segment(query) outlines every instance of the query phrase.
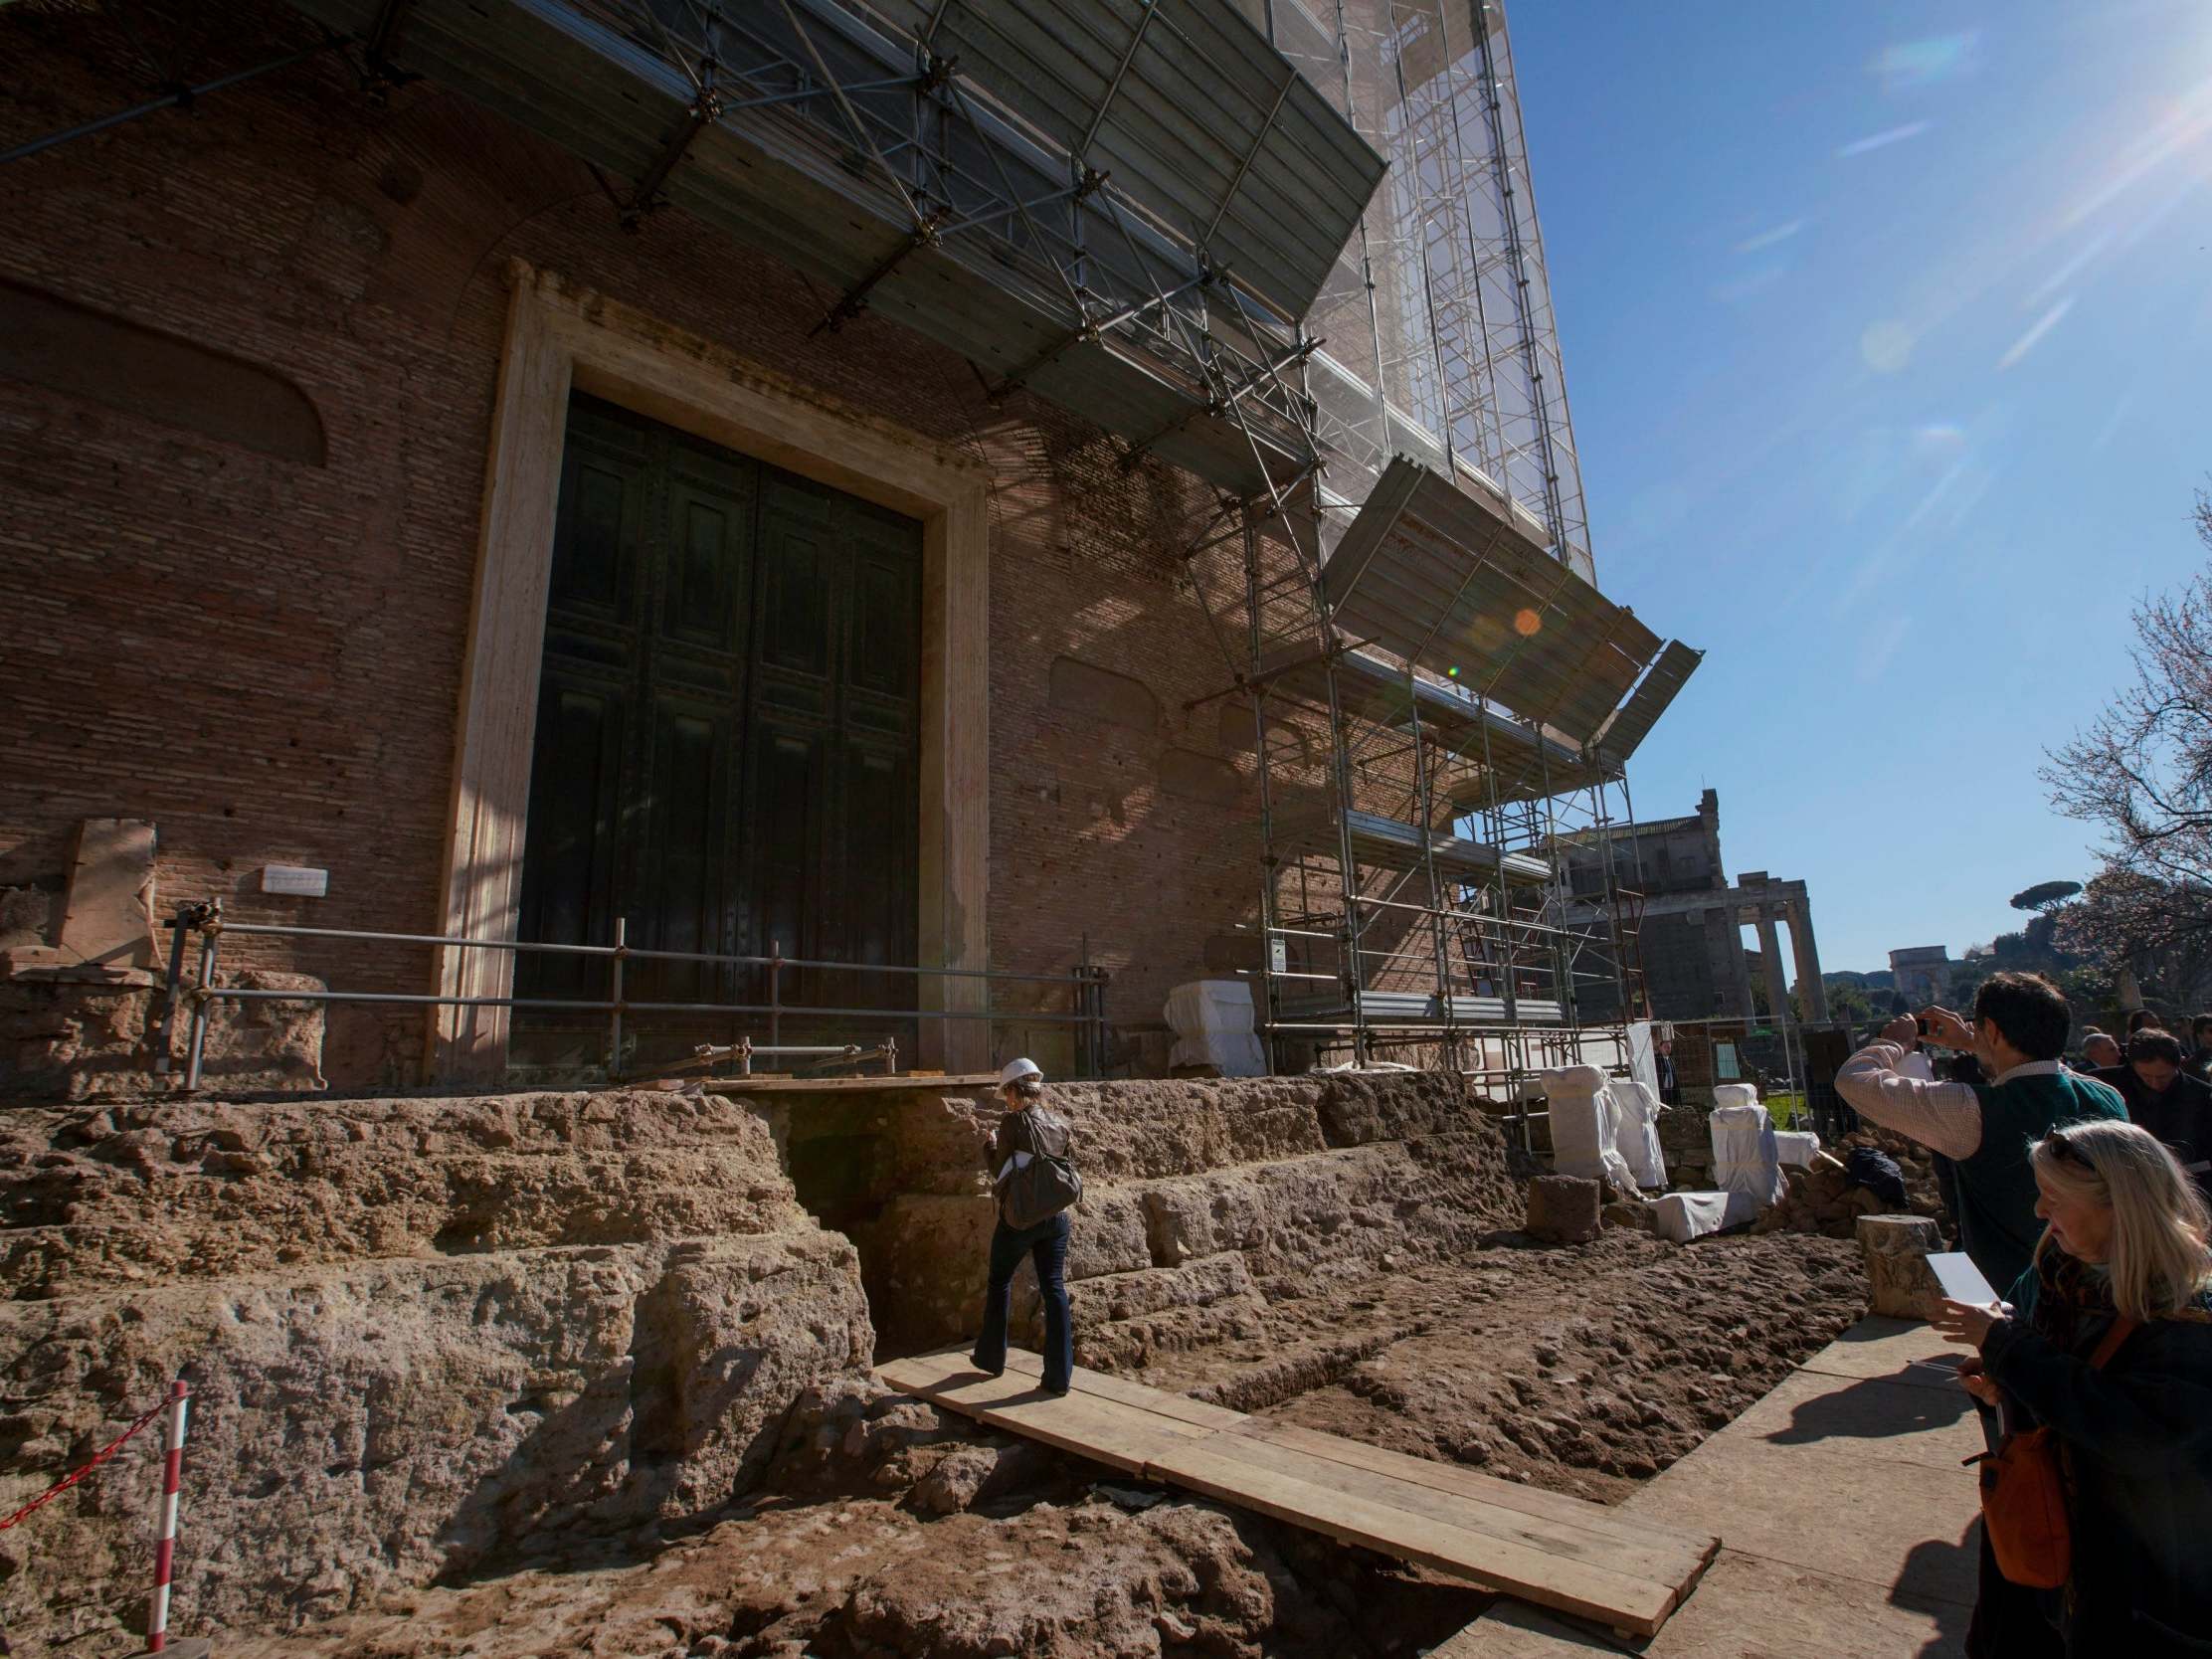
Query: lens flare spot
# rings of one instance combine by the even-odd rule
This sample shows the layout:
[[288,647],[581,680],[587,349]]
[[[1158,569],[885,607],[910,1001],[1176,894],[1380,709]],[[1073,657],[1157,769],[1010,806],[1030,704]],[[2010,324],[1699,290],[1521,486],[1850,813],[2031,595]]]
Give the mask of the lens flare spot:
[[1461,671],[1459,665],[1452,665],[1447,670],[1447,676],[1455,680],[1460,677]]
[[1863,360],[1878,373],[1893,374],[1901,372],[1910,362],[1914,346],[1914,337],[1903,324],[1893,320],[1882,320],[1870,325],[1861,336],[1860,349]]
[[1541,617],[1533,608],[1522,608],[1514,618],[1514,631],[1524,639],[1533,637],[1541,631],[1543,625]]

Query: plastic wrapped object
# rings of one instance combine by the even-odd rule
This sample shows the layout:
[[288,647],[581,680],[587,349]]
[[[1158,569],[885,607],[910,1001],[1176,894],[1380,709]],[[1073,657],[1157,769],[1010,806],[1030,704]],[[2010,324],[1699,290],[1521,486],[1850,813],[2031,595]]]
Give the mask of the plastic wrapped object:
[[1606,1086],[1618,1111],[1614,1145],[1641,1189],[1647,1192],[1664,1190],[1668,1181],[1656,1124],[1660,1106],[1654,1089],[1639,1079],[1615,1079]]
[[1604,1073],[1592,1066],[1577,1065],[1544,1070],[1541,1075],[1548,1104],[1555,1172],[1562,1175],[1604,1180],[1626,1196],[1641,1192],[1633,1172],[1616,1147],[1618,1110],[1610,1094]]
[[[1710,1118],[1716,1184],[1724,1190],[1742,1194],[1761,1210],[1780,1199],[1784,1186],[1775,1134],[1764,1107],[1754,1103],[1717,1104]],[[1723,1085],[1715,1090],[1717,1101],[1735,1086]]]
[[1683,1244],[1754,1219],[1758,1208],[1746,1194],[1708,1191],[1665,1194],[1654,1201],[1652,1223],[1655,1235]]
[[1265,1055],[1254,1028],[1254,1013],[1249,984],[1240,980],[1202,980],[1176,987],[1167,998],[1163,1015],[1177,1035],[1169,1057],[1171,1066],[1212,1065],[1223,1077],[1252,1077],[1266,1074]]
[[1774,1136],[1779,1161],[1784,1168],[1809,1168],[1812,1159],[1821,1149],[1819,1135],[1808,1131],[1800,1132],[1777,1131]]

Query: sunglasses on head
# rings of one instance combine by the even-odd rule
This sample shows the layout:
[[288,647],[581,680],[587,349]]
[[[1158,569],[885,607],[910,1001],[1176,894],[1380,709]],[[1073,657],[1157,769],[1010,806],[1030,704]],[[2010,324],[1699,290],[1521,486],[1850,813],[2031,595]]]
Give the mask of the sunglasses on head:
[[2087,1170],[2095,1171],[2095,1166],[2071,1140],[2064,1130],[2054,1129],[2045,1136],[2042,1143],[2055,1157]]

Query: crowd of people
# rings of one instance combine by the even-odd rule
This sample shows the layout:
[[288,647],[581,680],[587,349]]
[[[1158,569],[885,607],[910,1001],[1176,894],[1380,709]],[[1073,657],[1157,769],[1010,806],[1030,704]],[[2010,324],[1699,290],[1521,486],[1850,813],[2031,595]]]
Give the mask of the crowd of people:
[[[1959,1369],[1995,1453],[2042,1429],[2058,1446],[2072,1560],[2060,1581],[2006,1575],[1983,1528],[1979,1595],[1966,1649],[1976,1659],[2124,1654],[2152,1659],[2212,1652],[2212,1217],[2203,1189],[2212,1139],[2212,1015],[2194,1021],[2188,1050],[2152,1016],[2130,1019],[2124,1047],[2105,1032],[2085,1031],[2079,1061],[2065,1061],[2072,1015],[2060,991],[2041,976],[1999,973],[1979,988],[1970,1018],[1936,1007],[1895,1020],[1838,1071],[1837,1092],[1865,1119],[1917,1140],[1950,1162],[1947,1191],[1964,1252],[2001,1296],[1984,1306],[1946,1300],[1935,1324],[1976,1352]],[[1973,1061],[1959,1070],[1906,1061],[1932,1047]]]

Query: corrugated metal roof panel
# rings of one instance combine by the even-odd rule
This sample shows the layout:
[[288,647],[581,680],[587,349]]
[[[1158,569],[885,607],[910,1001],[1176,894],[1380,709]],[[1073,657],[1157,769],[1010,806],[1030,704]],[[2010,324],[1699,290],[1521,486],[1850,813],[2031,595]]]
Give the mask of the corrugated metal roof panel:
[[[987,242],[955,235],[905,258],[867,293],[868,306],[1002,375],[1024,367],[1035,391],[1219,486],[1249,496],[1297,473],[1309,458],[1305,435],[1254,400],[1248,414],[1261,455],[1234,418],[1208,412],[1204,385],[1123,331],[1068,348],[1039,368],[1036,359],[1075,336],[1080,319],[1055,271],[1014,237]],[[685,120],[695,92],[643,19],[617,26],[634,8],[603,0],[414,0],[397,45],[400,66],[455,89],[586,158],[622,182],[645,175]],[[913,229],[896,190],[877,168],[852,165],[852,142],[838,127],[786,105],[730,114],[701,128],[660,188],[665,199],[774,253],[807,275],[843,291],[876,275]],[[915,72],[887,37],[871,35],[827,0],[802,0],[815,24],[814,44],[844,77],[896,81]],[[1075,211],[1087,215],[1094,271],[1139,295],[1180,280],[1169,243],[1123,239],[1096,200]],[[1065,187],[1045,156],[1010,140],[994,162],[971,156],[972,170],[1031,201]],[[362,34],[376,22],[378,0],[294,0],[299,8],[332,28]],[[778,8],[756,8],[743,16],[746,28],[785,29]]]
[[1587,740],[1629,690],[1659,647],[1658,637],[1539,546],[1517,520],[1406,457],[1395,457],[1322,572],[1337,626],[1580,743]]
[[855,0],[863,8],[957,63],[968,84],[1078,158],[1113,175],[1114,188],[1139,210],[1236,276],[1237,280],[1288,316],[1301,318],[1311,306],[1382,175],[1386,162],[1249,23],[1232,0],[1153,0],[1149,5],[1090,0]]
[[1641,683],[1599,731],[1592,746],[1606,763],[1617,768],[1628,760],[1701,663],[1703,653],[1677,641],[1668,645]]

